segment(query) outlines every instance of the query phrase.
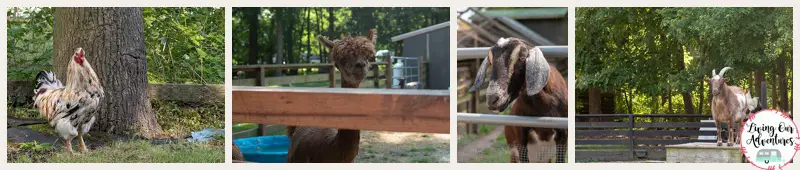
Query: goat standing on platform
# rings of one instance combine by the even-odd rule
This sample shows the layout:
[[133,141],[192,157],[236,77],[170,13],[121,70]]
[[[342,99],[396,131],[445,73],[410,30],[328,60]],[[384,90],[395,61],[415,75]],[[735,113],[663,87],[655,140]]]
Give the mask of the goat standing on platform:
[[[287,134],[291,139],[291,143],[287,157],[287,162],[292,163],[352,163],[357,155],[359,150],[360,130],[310,127],[287,127]],[[345,37],[340,40],[332,41],[320,36],[317,39],[322,45],[331,50],[330,57],[335,67],[341,72],[342,82],[341,88],[358,88],[364,79],[371,66],[369,62],[375,57],[375,30],[371,28],[368,37]]]
[[[491,47],[487,57],[483,61],[473,84],[469,91],[474,92],[483,85],[487,67],[491,66],[491,70],[488,91],[486,95],[489,109],[496,113],[504,111],[511,102],[515,100],[510,115],[552,117],[567,117],[568,111],[567,89],[565,81],[559,71],[547,62],[541,50],[518,38],[501,38],[495,46]],[[527,127],[505,126],[505,136],[511,152],[510,160],[514,163],[535,162],[550,162],[551,158],[556,157],[556,162],[564,163],[568,138],[566,129],[540,128]]]
[[717,132],[717,146],[722,146],[722,122],[727,123],[728,129],[727,146],[732,146],[734,142],[739,145],[740,141],[737,136],[738,127],[743,121],[749,111],[755,109],[757,105],[754,103],[757,98],[751,98],[749,94],[744,91],[740,88],[735,86],[729,86],[725,83],[727,79],[723,77],[724,73],[731,68],[729,67],[724,67],[718,75],[714,69],[712,72],[712,77],[704,79],[709,83],[712,94],[712,98],[711,107],[712,115],[715,121]]

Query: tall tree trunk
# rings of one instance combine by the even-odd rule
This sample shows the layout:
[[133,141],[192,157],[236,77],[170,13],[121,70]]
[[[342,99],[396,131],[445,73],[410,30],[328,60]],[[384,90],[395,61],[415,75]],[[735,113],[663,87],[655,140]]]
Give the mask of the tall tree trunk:
[[[764,81],[765,77],[765,72],[761,71],[755,71],[753,76],[754,80],[752,84],[753,84],[753,87],[751,91],[754,92],[754,95],[757,96],[761,94],[762,89],[760,89],[761,86],[761,82]],[[753,94],[752,92],[751,94]]]
[[704,105],[706,104],[702,101],[704,101],[705,92],[704,94],[705,88],[704,82],[706,81],[701,80],[700,83],[700,93],[699,91],[700,98],[698,106],[699,106],[698,111],[697,113],[702,115],[704,110]]
[[[287,8],[276,8],[276,16],[277,17],[273,18],[277,20],[276,26],[277,30],[275,35],[277,38],[276,37],[277,47],[276,46],[277,53],[275,63],[278,64],[283,64],[284,50],[283,46],[284,46],[283,32],[284,18],[287,15],[283,14],[286,12]],[[281,71],[277,69],[274,73],[276,77],[280,77],[281,75]]]
[[[248,25],[248,64],[259,64],[258,59],[259,49],[260,45],[258,43],[258,38],[259,34],[260,24],[258,17],[260,13],[260,8],[254,7],[250,7],[252,8],[247,8],[246,14],[246,18]],[[263,85],[263,79],[257,76],[262,75],[258,73],[249,72],[250,75],[246,77],[255,77],[256,85]]]
[[[316,14],[316,24],[317,22],[316,29],[316,34],[317,36],[322,35],[322,28],[321,30],[322,25],[323,25],[321,21],[322,15],[322,8],[315,8]],[[320,61],[322,60],[323,52],[322,50],[325,48],[317,48],[317,54],[319,57]],[[310,38],[314,38],[316,37],[312,37]]]
[[781,111],[787,111],[789,110],[788,103],[789,103],[788,98],[788,81],[786,77],[786,55],[781,55],[776,62],[777,62],[777,68],[776,66],[778,79],[779,85],[778,83],[779,87],[780,93],[779,91],[780,99],[779,105]]
[[589,97],[589,114],[603,114],[602,111],[601,102],[602,98],[601,94],[600,89],[596,88],[590,88],[588,89],[589,93],[588,95]]
[[162,131],[151,109],[148,97],[147,62],[145,55],[144,29],[142,12],[142,8],[56,8],[54,15],[53,43],[54,47],[53,60],[53,68],[60,78],[65,78],[67,64],[76,48],[81,47],[86,51],[86,58],[93,66],[105,91],[105,97],[101,99],[97,120],[95,125],[98,130],[113,134],[128,135],[141,135],[148,138],[154,137]]
[[772,78],[771,83],[770,83],[772,87],[771,96],[772,109],[778,108],[778,84],[778,75],[776,72],[778,71],[773,71],[771,74]]
[[[686,90],[681,93],[683,99],[684,105],[684,112],[687,114],[695,114],[695,112],[693,102],[693,98],[691,94],[691,90]],[[684,71],[686,70],[684,61],[683,59],[685,51],[684,52],[683,48],[678,45],[675,46],[679,46],[679,53],[681,55],[677,55],[677,63],[679,71]]]
[[[307,35],[311,35],[311,26],[310,28],[311,22],[310,15],[312,9],[308,8],[306,12],[306,20],[305,18],[306,24],[305,32]],[[306,41],[306,51],[305,49],[306,55],[306,62],[309,63],[310,63],[310,59],[311,53],[312,53],[310,44],[311,40],[314,37],[309,36],[309,37]]]
[[[284,11],[286,15],[283,16],[288,18],[288,21],[283,24],[287,27],[286,30],[288,30],[283,32],[288,35],[285,40],[286,46],[285,56],[284,60],[285,60],[287,64],[293,64],[296,58],[295,53],[296,49],[295,48],[295,43],[297,42],[294,37],[296,21],[295,19],[297,12],[296,13],[296,8],[288,8]],[[294,69],[290,70],[288,70],[288,75],[293,75],[293,71]]]
[[[335,35],[335,24],[336,18],[334,13],[335,9],[334,7],[329,7],[327,8],[328,12],[328,23],[329,23],[328,27],[328,31],[327,35],[329,38],[330,39],[334,39],[338,38]],[[326,58],[325,62],[329,62],[328,61],[329,56],[326,55],[325,60]],[[332,71],[334,70],[329,70]]]

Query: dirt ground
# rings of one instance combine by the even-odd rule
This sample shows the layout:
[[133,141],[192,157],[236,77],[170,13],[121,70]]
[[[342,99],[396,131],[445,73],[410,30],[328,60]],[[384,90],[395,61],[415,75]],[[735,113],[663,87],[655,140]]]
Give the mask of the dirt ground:
[[406,163],[445,163],[449,162],[450,156],[450,148],[449,144],[450,138],[449,134],[410,133],[406,132],[363,131],[361,132],[360,149],[359,154],[356,158],[356,162],[361,163],[395,163],[399,162]]

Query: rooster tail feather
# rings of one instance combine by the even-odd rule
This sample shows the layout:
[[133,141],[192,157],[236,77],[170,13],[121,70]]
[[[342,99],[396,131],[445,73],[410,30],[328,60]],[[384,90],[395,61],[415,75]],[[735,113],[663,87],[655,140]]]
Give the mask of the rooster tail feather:
[[37,82],[36,87],[33,92],[37,95],[40,90],[45,89],[51,89],[62,88],[63,86],[61,82],[59,81],[54,73],[50,71],[40,71],[37,76],[36,78]]

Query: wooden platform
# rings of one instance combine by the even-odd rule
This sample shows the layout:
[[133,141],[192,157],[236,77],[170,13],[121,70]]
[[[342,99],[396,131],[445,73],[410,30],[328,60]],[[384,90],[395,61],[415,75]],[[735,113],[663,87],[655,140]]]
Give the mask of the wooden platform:
[[702,142],[693,142],[695,143],[690,143],[666,146],[667,150],[667,163],[740,163],[744,162],[742,153],[740,149],[740,145],[727,146],[726,144],[718,147],[716,143]]

